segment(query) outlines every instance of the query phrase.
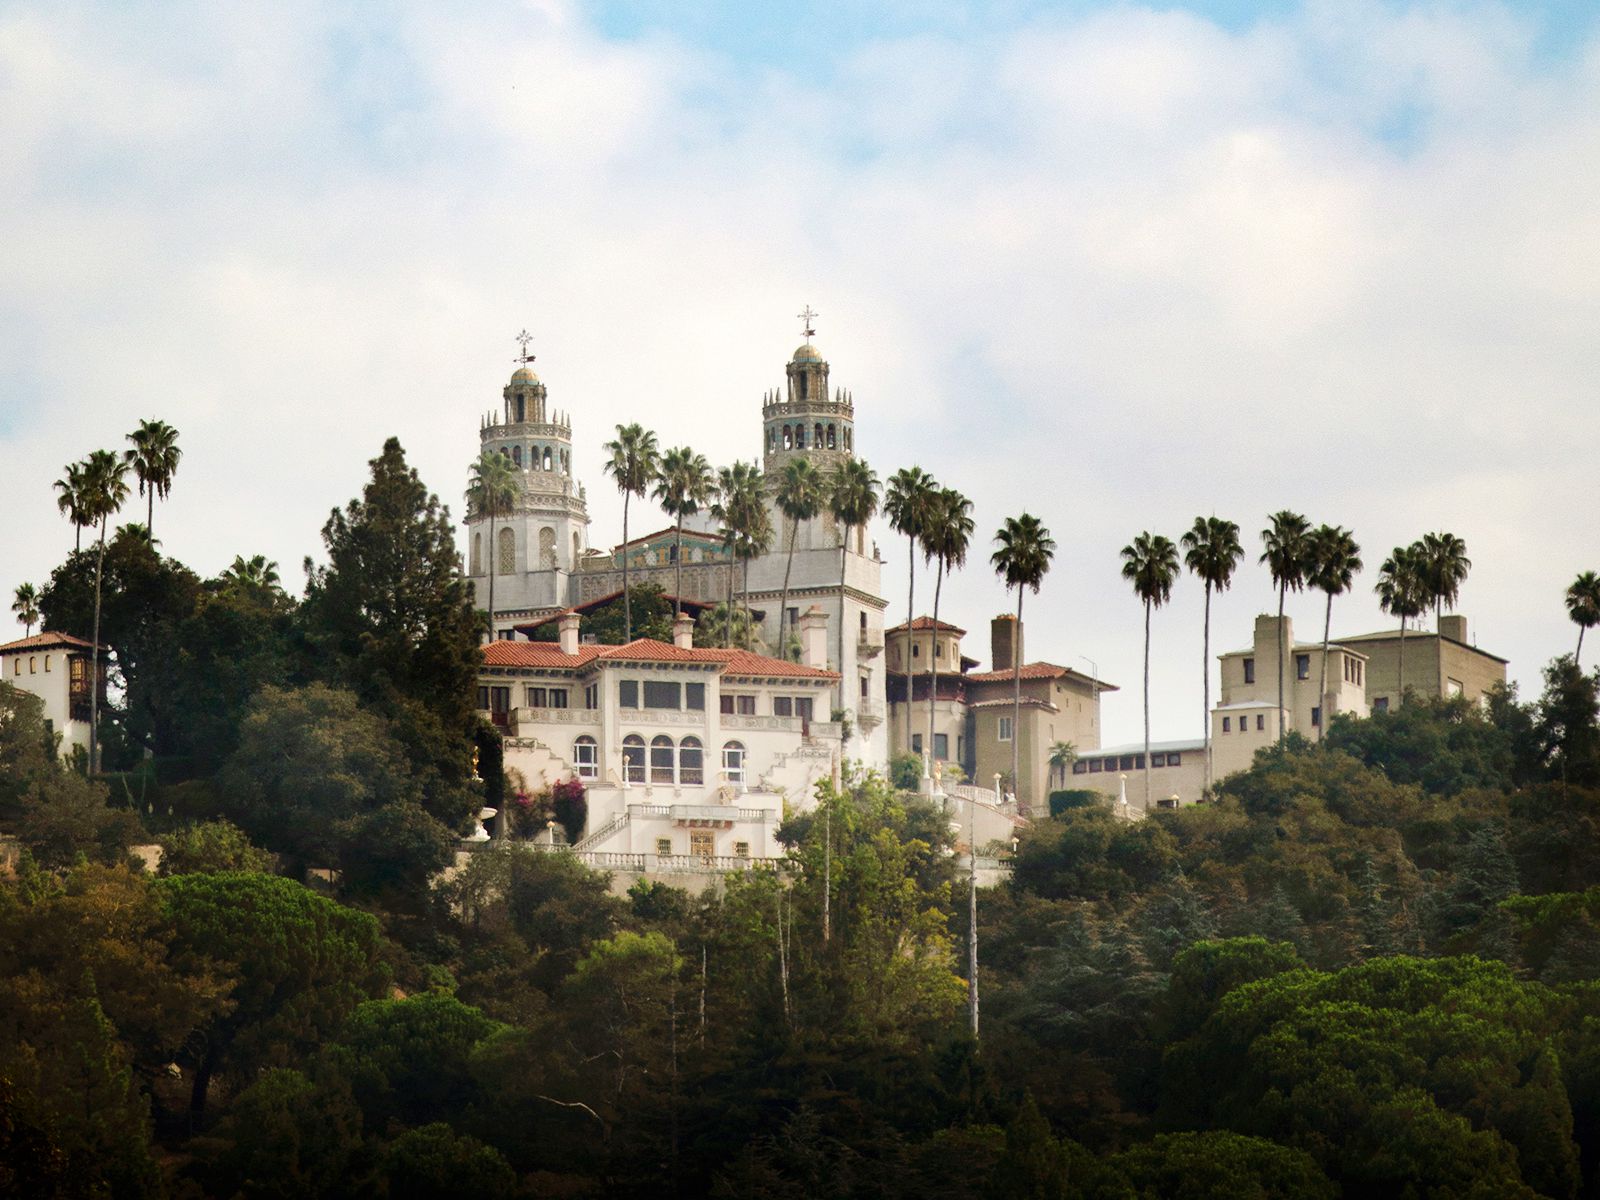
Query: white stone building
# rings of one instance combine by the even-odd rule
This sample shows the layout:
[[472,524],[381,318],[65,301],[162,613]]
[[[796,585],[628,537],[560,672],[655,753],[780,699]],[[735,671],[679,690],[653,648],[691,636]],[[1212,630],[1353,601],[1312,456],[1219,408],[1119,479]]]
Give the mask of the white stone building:
[[[621,554],[629,554],[629,583],[655,583],[668,593],[714,603],[725,598],[732,566],[720,548],[701,536],[687,539],[681,572],[670,558],[665,536],[608,554],[589,550],[586,498],[574,466],[571,422],[561,415],[548,416],[546,386],[524,365],[503,390],[501,411],[482,422],[482,449],[504,453],[522,472],[522,490],[513,516],[495,521],[494,552],[490,553],[489,517],[471,513],[467,519],[467,573],[479,605],[488,605],[490,568],[495,569],[493,636],[514,637],[514,629],[622,588]],[[865,530],[853,530],[847,539],[827,514],[800,525],[793,539],[793,565],[788,564],[789,530],[773,504],[771,515],[776,536],[771,552],[749,564],[749,604],[764,614],[763,637],[776,651],[785,570],[789,570],[788,613],[791,630],[802,614],[816,608],[827,624],[822,664],[838,676],[827,695],[814,697],[819,722],[841,708],[851,722],[850,756],[877,767],[887,766],[889,747],[886,719],[881,561]],[[760,430],[763,468],[770,496],[787,461],[804,456],[825,473],[855,455],[854,398],[829,384],[829,365],[808,339],[786,364],[786,385],[763,396]],[[734,581],[742,596],[745,574],[740,570]]]
[[[597,866],[632,874],[696,873],[733,869],[782,856],[774,836],[786,805],[799,812],[813,807],[817,782],[836,777],[841,758],[841,727],[827,718],[837,674],[817,665],[788,662],[739,650],[693,647],[691,620],[678,620],[673,645],[642,638],[621,646],[581,643],[577,614],[561,617],[558,642],[498,641],[485,646],[478,705],[505,731],[505,768],[519,772],[532,789],[575,778],[585,783],[588,818],[572,848]],[[808,663],[825,662],[825,617],[813,610],[799,620]]]
[[[92,642],[66,634],[47,631],[0,646],[0,676],[7,682],[42,699],[47,730],[60,736],[58,753],[69,757],[74,746],[87,751],[90,739],[91,697],[94,655]],[[103,703],[105,685],[103,655],[99,686]]]

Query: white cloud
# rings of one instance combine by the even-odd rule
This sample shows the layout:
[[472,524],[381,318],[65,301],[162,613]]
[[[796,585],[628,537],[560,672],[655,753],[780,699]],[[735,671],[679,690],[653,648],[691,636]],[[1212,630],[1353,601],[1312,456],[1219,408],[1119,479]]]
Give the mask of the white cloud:
[[[665,38],[608,43],[566,4],[401,10],[381,25],[309,4],[275,11],[39,5],[0,17],[0,219],[12,234],[0,263],[0,496],[7,509],[0,589],[43,576],[71,541],[48,488],[64,464],[155,414],[179,427],[186,458],[156,529],[170,551],[208,572],[238,553],[268,552],[291,578],[330,508],[355,494],[384,436],[397,432],[427,481],[457,509],[480,413],[496,405],[516,330],[529,324],[554,404],[572,411],[599,542],[616,535],[619,509],[598,470],[598,445],[617,421],[640,420],[718,460],[757,453],[759,394],[779,382],[802,302],[823,310],[820,343],[859,404],[861,447],[882,475],[915,460],[976,499],[981,542],[945,602],[986,658],[986,618],[1011,606],[987,572],[987,531],[1024,506],[1042,515],[1062,543],[1056,571],[1028,607],[1031,653],[1081,666],[1085,654],[1125,690],[1108,703],[1113,738],[1139,735],[1140,612],[1117,574],[1117,549],[1144,527],[1177,535],[1198,512],[1233,517],[1250,538],[1279,506],[1354,527],[1370,565],[1354,596],[1335,604],[1335,630],[1374,626],[1370,572],[1392,545],[1444,526],[1465,537],[1476,566],[1462,601],[1483,639],[1532,687],[1542,662],[1571,643],[1559,594],[1574,572],[1600,564],[1594,482],[1600,314],[1600,45],[1538,61],[1527,25],[1496,6],[1328,4],[1238,34],[1186,15],[1120,6],[1081,19],[845,46],[828,76],[745,69]],[[1157,732],[1198,731],[1199,591],[1186,581],[1154,624]],[[1235,645],[1274,597],[1253,564],[1215,605],[1216,645]],[[892,614],[903,604],[903,546],[882,533]],[[1314,597],[1292,602],[1303,631],[1321,620]]]

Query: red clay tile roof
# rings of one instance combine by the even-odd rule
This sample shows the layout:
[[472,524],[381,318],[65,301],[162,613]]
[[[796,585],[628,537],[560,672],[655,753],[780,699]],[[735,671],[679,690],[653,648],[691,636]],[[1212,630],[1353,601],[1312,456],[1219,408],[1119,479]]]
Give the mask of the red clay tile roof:
[[[909,623],[912,630],[917,631],[926,631],[934,628],[937,623],[938,628],[945,631],[964,635],[967,631],[948,622],[941,620],[936,623],[931,617],[925,616],[920,616]],[[902,622],[884,631],[890,633],[906,631],[908,623]]]
[[0,646],[0,653],[36,649],[63,647],[74,649],[92,650],[94,644],[88,640],[58,632],[44,631],[40,633]]
[[839,674],[741,650],[710,648],[683,648],[653,639],[636,639],[627,645],[619,646],[590,644],[580,645],[576,655],[564,654],[557,643],[512,641],[494,641],[483,648],[485,665],[509,667],[578,668],[597,660],[637,662],[696,662],[723,666],[729,674],[764,677],[823,679],[837,679]]

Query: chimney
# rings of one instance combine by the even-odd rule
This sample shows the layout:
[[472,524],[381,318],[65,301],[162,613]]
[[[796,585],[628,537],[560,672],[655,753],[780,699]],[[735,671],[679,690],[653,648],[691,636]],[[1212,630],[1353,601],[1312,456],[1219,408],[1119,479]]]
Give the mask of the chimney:
[[558,619],[558,639],[561,652],[568,655],[574,655],[578,652],[581,617],[576,613],[566,613]]
[[693,648],[694,619],[687,614],[680,614],[674,622],[673,629],[674,646],[688,650]]
[[1022,632],[1017,619],[1012,614],[1003,614],[994,618],[991,623],[991,649],[992,669],[998,671],[1008,671],[1023,663]]
[[807,666],[825,670],[829,669],[827,645],[827,615],[819,606],[813,605],[799,617],[798,624],[801,646],[801,662]]
[[1443,637],[1462,644],[1468,644],[1468,630],[1466,617],[1458,614],[1440,615],[1438,624],[1440,633]]

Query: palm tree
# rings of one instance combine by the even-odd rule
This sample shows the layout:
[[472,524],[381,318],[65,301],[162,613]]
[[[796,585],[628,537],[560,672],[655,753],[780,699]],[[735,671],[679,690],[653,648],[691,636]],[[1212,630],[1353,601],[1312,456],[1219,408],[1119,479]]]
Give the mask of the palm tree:
[[38,593],[34,584],[24,582],[15,588],[12,610],[18,620],[25,624],[25,636],[31,636],[31,625],[40,621],[40,611],[38,605]]
[[1027,512],[1018,517],[1007,519],[994,538],[999,547],[991,554],[991,564],[1008,586],[1017,589],[1016,641],[1013,652],[1012,781],[1017,794],[1022,815],[1027,815],[1029,807],[1022,798],[1020,780],[1020,694],[1022,646],[1021,638],[1023,597],[1025,589],[1030,588],[1037,594],[1054,556],[1055,543],[1040,521]]
[[1397,704],[1404,705],[1404,645],[1407,620],[1420,617],[1426,610],[1426,586],[1422,578],[1418,544],[1396,548],[1380,567],[1375,587],[1381,610],[1400,619],[1400,633],[1398,659]]
[[839,529],[840,545],[839,653],[838,661],[841,677],[839,687],[839,708],[845,708],[848,700],[843,675],[845,636],[845,587],[850,535],[868,523],[876,515],[879,505],[879,479],[864,460],[850,458],[841,462],[832,475],[828,489],[827,508]]
[[1312,532],[1309,539],[1308,583],[1326,593],[1324,638],[1322,644],[1322,660],[1319,675],[1319,719],[1317,727],[1317,741],[1321,740],[1329,720],[1326,685],[1331,623],[1331,605],[1334,597],[1349,591],[1353,584],[1354,575],[1362,569],[1360,549],[1351,532],[1340,526],[1331,526],[1324,524]]
[[1172,587],[1180,569],[1177,547],[1169,538],[1144,532],[1122,549],[1122,576],[1131,582],[1144,607],[1144,813],[1150,812],[1151,782],[1149,696],[1150,630],[1152,610],[1166,604],[1170,598]]
[[909,753],[912,740],[912,674],[910,652],[914,639],[912,624],[915,620],[914,595],[914,572],[917,544],[926,527],[938,485],[934,478],[917,466],[897,470],[889,479],[883,508],[894,530],[908,537],[908,589],[905,750]]
[[789,522],[787,559],[779,613],[778,656],[789,659],[789,648],[785,631],[788,608],[787,604],[793,556],[800,522],[814,519],[821,512],[825,496],[825,479],[809,458],[793,458],[784,465],[775,495],[776,505],[783,518]]
[[86,516],[83,502],[84,494],[83,463],[73,463],[65,468],[63,478],[56,480],[53,486],[57,491],[58,510],[69,517],[75,528],[75,553],[81,551],[81,531],[94,523]]
[[281,585],[277,563],[266,559],[264,555],[257,554],[247,560],[237,554],[232,563],[222,574],[222,579],[227,582],[250,590],[265,591],[276,589]]
[[1077,756],[1075,745],[1069,741],[1057,741],[1051,747],[1048,760],[1051,772],[1051,781],[1054,783],[1058,773],[1063,789],[1066,785],[1069,771]]
[[1425,534],[1419,542],[1423,579],[1431,595],[1435,612],[1435,627],[1437,632],[1441,606],[1453,608],[1458,597],[1461,584],[1465,581],[1472,564],[1466,556],[1466,546],[1463,540],[1449,532]]
[[624,642],[631,641],[631,599],[628,580],[629,503],[633,496],[644,498],[659,469],[659,453],[655,435],[638,424],[616,426],[617,438],[603,446],[609,457],[602,469],[615,480],[617,488],[624,495],[623,536],[623,585],[625,626]]
[[765,502],[761,478],[758,473],[754,482],[755,494],[750,503],[741,509],[742,521],[732,548],[733,555],[742,565],[741,599],[748,623],[754,620],[749,600],[749,569],[751,561],[768,553],[772,546],[774,535],[770,511]]
[[[724,544],[728,554],[726,598],[726,610],[730,615],[734,610],[734,578],[739,557],[739,544],[754,520],[765,520],[761,471],[755,463],[735,462],[732,466],[719,469],[715,496],[708,512],[723,526]],[[722,623],[725,647],[730,645],[735,622],[731,616]]]
[[1234,572],[1244,555],[1237,523],[1213,517],[1196,517],[1192,528],[1181,536],[1180,542],[1185,552],[1184,561],[1190,572],[1203,580],[1205,592],[1203,636],[1203,721],[1207,790],[1211,785],[1209,681],[1210,677],[1209,624],[1210,604],[1213,591],[1223,592],[1229,589]]
[[470,509],[489,516],[490,536],[486,566],[489,580],[488,603],[489,641],[495,640],[495,614],[494,593],[495,579],[498,572],[496,533],[496,519],[513,513],[519,490],[518,473],[508,457],[501,451],[484,450],[471,466],[466,498]]
[[126,437],[134,446],[125,452],[126,461],[132,466],[137,477],[139,495],[148,495],[146,527],[153,530],[153,503],[158,494],[164,501],[169,494],[172,480],[182,453],[177,444],[177,430],[160,420],[143,420],[135,431]]
[[964,566],[975,525],[971,516],[972,503],[954,488],[941,488],[935,496],[923,538],[924,553],[936,564],[935,599],[933,609],[933,644],[929,659],[930,688],[927,744],[931,762],[935,752],[935,736],[938,666],[939,613],[943,577],[949,571]]
[[704,457],[685,446],[668,450],[660,459],[660,471],[653,490],[653,496],[666,514],[674,518],[676,527],[674,556],[675,560],[674,619],[681,615],[682,536],[684,519],[698,513],[710,500],[715,482],[711,467]]
[[1307,564],[1309,525],[1304,516],[1288,510],[1282,510],[1269,517],[1270,523],[1261,535],[1265,550],[1258,561],[1267,564],[1278,593],[1277,655],[1279,739],[1286,733],[1284,662],[1288,650],[1285,645],[1283,620],[1286,594],[1289,589],[1299,591],[1304,587]]
[[1587,571],[1578,575],[1566,593],[1566,605],[1570,618],[1580,627],[1573,665],[1578,665],[1581,656],[1581,649],[1584,633],[1588,629],[1600,623],[1600,575],[1593,571]]
[[103,570],[107,529],[110,519],[121,507],[130,492],[126,482],[127,463],[111,450],[96,450],[83,465],[83,493],[81,499],[83,512],[91,524],[99,524],[95,586],[95,603],[92,641],[95,666],[92,673],[89,760],[89,773],[94,774],[98,768],[98,698],[100,690],[100,657],[99,636],[101,615]]

